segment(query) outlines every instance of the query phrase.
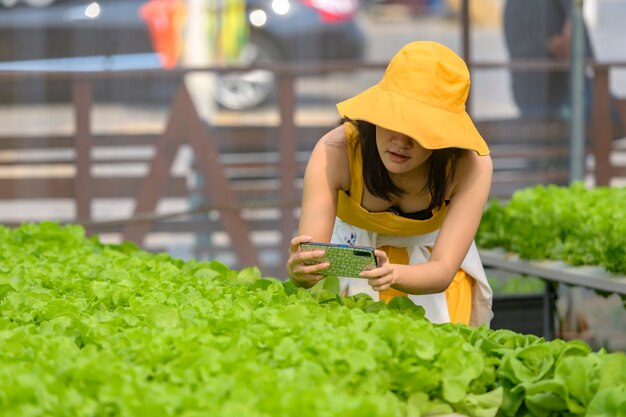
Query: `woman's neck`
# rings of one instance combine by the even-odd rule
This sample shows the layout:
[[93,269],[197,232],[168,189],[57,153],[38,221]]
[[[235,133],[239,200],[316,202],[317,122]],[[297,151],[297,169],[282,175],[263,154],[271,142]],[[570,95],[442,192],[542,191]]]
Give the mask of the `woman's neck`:
[[388,174],[391,180],[399,187],[409,195],[416,195],[421,193],[428,182],[429,167],[426,162],[410,171],[403,173],[396,173],[396,174],[389,172]]

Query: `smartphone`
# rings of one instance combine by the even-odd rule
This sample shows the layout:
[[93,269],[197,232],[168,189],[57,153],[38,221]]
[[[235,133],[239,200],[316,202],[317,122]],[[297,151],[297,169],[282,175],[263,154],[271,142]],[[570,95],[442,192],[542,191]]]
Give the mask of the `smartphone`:
[[312,265],[325,262],[329,262],[330,266],[326,269],[317,272],[323,275],[331,276],[352,277],[359,278],[359,273],[365,270],[377,267],[377,261],[372,247],[354,246],[339,244],[312,242],[300,243],[300,251],[322,250],[326,252],[323,257],[304,261],[304,265]]

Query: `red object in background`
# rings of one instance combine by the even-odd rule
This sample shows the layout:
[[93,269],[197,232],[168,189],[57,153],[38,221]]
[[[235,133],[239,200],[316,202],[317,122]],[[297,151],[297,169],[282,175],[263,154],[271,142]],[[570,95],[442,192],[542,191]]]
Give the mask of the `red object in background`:
[[339,22],[351,19],[356,14],[358,6],[357,4],[357,0],[302,0],[302,3],[316,10],[320,15],[323,21],[328,22]]
[[180,0],[150,0],[141,7],[139,13],[146,23],[154,49],[161,57],[164,68],[171,68],[175,67],[182,53],[183,44],[182,39],[182,27],[184,23],[185,11],[185,4]]

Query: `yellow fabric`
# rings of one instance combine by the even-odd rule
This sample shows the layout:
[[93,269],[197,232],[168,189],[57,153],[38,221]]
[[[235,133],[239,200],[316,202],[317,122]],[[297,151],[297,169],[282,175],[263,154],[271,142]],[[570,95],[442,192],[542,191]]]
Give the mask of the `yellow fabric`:
[[[432,218],[425,220],[413,220],[387,212],[382,213],[370,212],[364,209],[361,205],[364,184],[362,173],[362,162],[355,127],[347,122],[345,129],[348,140],[348,148],[350,171],[350,194],[343,192],[339,193],[337,216],[344,221],[355,226],[381,234],[386,234],[406,236],[429,233],[439,229],[447,212],[447,205],[443,210],[434,211]],[[469,324],[471,313],[472,287],[474,283],[474,279],[460,268],[445,293],[451,322]],[[391,263],[408,264],[409,258],[406,248],[384,246],[379,248],[387,253]],[[380,293],[380,299],[388,303],[395,296],[407,296],[406,293],[391,288]]]
[[356,120],[364,120],[387,129],[403,133],[416,141],[423,147],[429,149],[439,149],[452,147],[473,150],[480,155],[487,155],[490,150],[465,110],[465,103],[469,92],[470,82],[469,72],[463,60],[450,49],[440,43],[419,41],[404,46],[391,60],[381,81],[376,85],[349,99],[337,104],[337,108],[341,116]]
[[[449,287],[446,289],[445,294],[450,318],[450,322],[455,323],[469,324],[471,315],[472,288],[474,284],[474,279],[464,271],[459,269]],[[379,248],[387,253],[391,263],[402,264],[409,264],[409,259],[406,248],[402,248],[389,246],[384,246]],[[387,304],[393,297],[400,296],[407,296],[407,293],[391,288],[388,289],[380,292],[380,300],[385,301]]]
[[348,195],[344,191],[339,191],[338,198],[337,217],[355,226],[381,234],[401,236],[411,236],[419,234],[425,234],[433,232],[440,228],[447,212],[447,206],[433,212],[433,218],[421,221],[405,218],[389,212],[370,212],[365,209],[352,198],[352,194]]
[[370,212],[361,206],[364,185],[362,173],[362,161],[356,129],[351,123],[345,123],[346,136],[348,140],[348,149],[350,169],[350,194],[340,190],[338,194],[337,217],[355,226],[381,234],[400,236],[410,236],[434,232],[440,228],[447,212],[447,206],[433,210],[433,217],[426,220],[414,220],[399,216],[390,212]]
[[449,287],[446,289],[445,294],[451,323],[470,324],[471,312],[472,288],[474,284],[474,279],[464,271],[459,269]]

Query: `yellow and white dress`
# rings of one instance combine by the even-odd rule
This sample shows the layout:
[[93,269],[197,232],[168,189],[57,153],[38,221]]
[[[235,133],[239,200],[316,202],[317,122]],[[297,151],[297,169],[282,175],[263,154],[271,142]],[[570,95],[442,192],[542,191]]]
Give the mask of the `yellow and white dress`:
[[[447,205],[433,212],[432,217],[426,220],[414,220],[389,212],[370,212],[361,206],[364,185],[362,173],[362,160],[360,150],[354,148],[360,145],[351,125],[347,124],[348,150],[350,161],[350,187],[349,194],[339,190],[337,214],[331,242],[336,243],[375,247],[386,251],[392,263],[415,264],[427,262],[442,224],[447,212]],[[489,323],[493,316],[491,308],[493,293],[488,283],[475,243],[473,241],[471,246],[451,284],[445,292],[425,295],[408,295],[394,289],[378,292],[372,289],[365,279],[341,277],[341,294],[346,297],[359,293],[366,293],[376,300],[389,300],[395,296],[407,296],[416,304],[425,308],[427,318],[435,323],[455,322],[478,326]]]

